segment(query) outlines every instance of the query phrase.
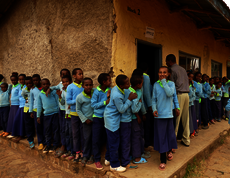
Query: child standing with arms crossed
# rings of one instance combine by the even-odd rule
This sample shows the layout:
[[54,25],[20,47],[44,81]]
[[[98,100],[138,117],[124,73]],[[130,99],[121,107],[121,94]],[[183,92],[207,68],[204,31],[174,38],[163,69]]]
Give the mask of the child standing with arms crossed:
[[83,72],[80,68],[76,68],[72,71],[72,75],[74,79],[74,82],[67,87],[66,99],[67,105],[70,105],[70,111],[72,127],[73,145],[73,150],[76,154],[76,156],[74,160],[74,162],[79,162],[79,160],[83,155],[81,151],[82,151],[83,145],[83,138],[82,127],[82,123],[76,111],[76,99],[79,94],[83,91],[82,84],[83,76]]
[[27,135],[28,139],[27,139],[29,143],[31,149],[35,147],[34,143],[34,139],[33,137],[35,129],[34,128],[34,121],[32,117],[31,119],[31,114],[29,113],[30,97],[30,91],[33,86],[32,77],[28,76],[25,78],[25,82],[26,88],[23,89],[21,94],[22,96],[26,101],[24,108],[24,119],[26,135]]
[[154,149],[160,153],[160,157],[161,163],[159,167],[160,170],[165,170],[166,164],[166,160],[173,160],[172,149],[177,149],[177,144],[176,137],[174,133],[173,118],[172,108],[173,102],[173,95],[175,90],[175,86],[174,82],[168,81],[166,81],[166,80],[168,76],[168,68],[163,66],[159,70],[159,80],[154,84],[153,91],[152,106],[153,112],[154,118],[155,116],[154,123]]
[[132,100],[136,98],[137,98],[137,94],[131,93],[130,94],[126,102],[124,104],[124,98],[125,96],[124,89],[128,89],[130,85],[129,78],[125,75],[118,75],[116,79],[116,84],[117,84],[112,90],[109,104],[106,106],[104,114],[104,119],[107,136],[107,151],[105,161],[105,165],[111,165],[110,168],[111,171],[123,172],[127,170],[125,169],[127,168],[120,166],[118,151],[120,142],[120,124],[121,114],[125,112],[132,104]]
[[93,118],[92,133],[92,141],[93,141],[92,145],[96,168],[100,170],[104,169],[100,162],[101,160],[101,149],[104,142],[105,144],[105,136],[104,117],[104,111],[106,106],[109,102],[110,101],[110,97],[111,87],[110,89],[111,82],[111,78],[109,74],[105,73],[101,73],[98,78],[99,85],[94,92],[91,101],[91,106],[94,110]]
[[6,83],[1,83],[0,88],[1,86],[0,99],[0,112],[1,126],[3,130],[3,132],[0,136],[3,136],[6,132],[7,127],[8,119],[10,108],[10,102],[9,102],[12,86],[12,85],[7,86],[9,85]]

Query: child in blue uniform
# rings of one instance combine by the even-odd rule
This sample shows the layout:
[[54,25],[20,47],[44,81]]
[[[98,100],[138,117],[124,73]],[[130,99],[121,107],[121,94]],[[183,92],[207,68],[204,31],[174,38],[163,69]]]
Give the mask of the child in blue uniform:
[[19,94],[20,84],[18,82],[18,73],[14,72],[14,74],[13,72],[10,78],[13,85],[12,88],[10,101],[11,105],[9,115],[7,127],[5,134],[4,133],[3,137],[9,136],[7,137],[11,136],[11,138],[14,136],[9,135],[12,131],[13,127],[14,119],[19,107],[19,97],[18,92]]
[[217,82],[216,87],[216,91],[214,92],[215,94],[215,96],[216,109],[215,113],[216,113],[215,117],[218,122],[221,122],[221,108],[222,110],[221,106],[222,104],[221,102],[222,92],[221,88],[222,84],[221,82]]
[[158,74],[159,76],[159,80],[154,84],[153,89],[152,107],[153,111],[154,119],[154,149],[160,152],[160,157],[161,163],[159,167],[160,170],[165,170],[166,164],[166,159],[171,160],[173,159],[172,150],[173,149],[177,149],[177,144],[176,137],[174,132],[173,119],[172,109],[173,101],[173,96],[175,89],[176,91],[174,82],[168,81],[166,81],[166,80],[168,76],[168,68],[166,67],[161,67]]
[[212,118],[211,123],[214,124],[215,124],[215,120],[214,122],[215,116],[215,109],[216,111],[215,106],[215,98],[214,93],[216,90],[216,86],[214,84],[214,80],[215,79],[211,78],[210,77],[209,82],[211,89],[211,94],[209,98],[210,101],[209,112],[213,113],[212,114]]
[[26,88],[23,89],[21,94],[22,96],[26,101],[24,108],[24,117],[25,129],[27,137],[27,139],[29,143],[31,149],[35,147],[34,142],[34,134],[35,130],[34,125],[34,121],[32,117],[31,119],[31,115],[29,111],[30,99],[30,91],[33,86],[33,84],[32,77],[28,76],[25,78],[25,82]]
[[82,84],[83,76],[83,72],[80,68],[76,68],[72,71],[72,75],[74,79],[74,82],[67,87],[66,100],[67,104],[71,106],[70,107],[71,111],[70,111],[72,127],[73,145],[73,149],[76,154],[76,156],[74,160],[74,162],[79,162],[80,159],[83,155],[82,151],[83,147],[83,138],[82,127],[82,123],[76,111],[76,97],[83,91]]
[[91,78],[84,78],[82,81],[82,86],[84,89],[84,91],[79,94],[76,99],[76,110],[82,123],[83,129],[84,146],[83,149],[83,158],[81,162],[83,167],[86,163],[88,164],[92,164],[94,162],[92,154],[92,131],[93,113],[93,109],[91,106],[91,99],[94,91],[93,86],[93,82]]
[[9,102],[12,86],[12,85],[5,83],[1,83],[0,88],[1,86],[0,97],[0,117],[1,121],[0,119],[1,126],[3,130],[3,133],[0,134],[0,136],[3,136],[6,132],[7,127],[8,119],[10,108],[10,102]]
[[107,136],[107,149],[106,158],[105,164],[107,165],[111,164],[110,169],[112,171],[123,172],[127,169],[121,166],[120,165],[120,164],[118,152],[120,141],[120,124],[121,114],[125,112],[132,104],[132,100],[138,97],[137,96],[137,95],[131,92],[126,102],[124,104],[124,98],[125,96],[124,89],[128,89],[130,85],[129,79],[127,76],[123,75],[118,75],[116,79],[116,83],[117,85],[112,89],[109,104],[106,106],[104,114],[104,119]]
[[29,112],[31,116],[34,120],[36,131],[37,138],[38,144],[38,150],[42,150],[46,144],[45,133],[43,118],[43,112],[40,116],[40,123],[37,122],[37,100],[40,93],[42,89],[41,83],[41,79],[39,74],[34,74],[32,77],[33,82],[34,86],[30,91],[30,97],[29,108]]
[[[226,106],[229,99],[230,82],[230,81],[227,77],[223,77],[223,83],[225,91],[225,93],[223,95],[222,100],[223,98],[222,104],[222,108],[226,108],[224,107]],[[228,120],[229,114],[229,112],[225,109],[224,113],[223,114],[225,120]]]
[[91,99],[91,105],[94,110],[93,118],[92,133],[92,145],[96,168],[100,170],[104,169],[100,162],[101,160],[101,149],[104,142],[105,144],[105,138],[106,140],[105,134],[106,134],[104,126],[104,111],[106,106],[109,102],[110,101],[110,97],[111,87],[110,89],[111,82],[111,78],[109,74],[105,73],[101,73],[98,78],[98,81],[100,85],[95,90]]
[[[59,131],[58,117],[59,107],[58,95],[56,94],[56,90],[52,90],[50,94],[47,97],[46,95],[46,91],[49,89],[50,85],[50,81],[47,79],[42,79],[41,83],[42,87],[43,88],[38,97],[37,102],[37,121],[40,125],[40,117],[43,109],[44,118],[45,134],[46,142],[47,146],[46,147],[43,151],[43,153],[51,152],[51,153],[55,151],[56,150],[58,146],[60,141],[59,138],[60,138]],[[52,134],[53,136],[53,146],[51,146]]]

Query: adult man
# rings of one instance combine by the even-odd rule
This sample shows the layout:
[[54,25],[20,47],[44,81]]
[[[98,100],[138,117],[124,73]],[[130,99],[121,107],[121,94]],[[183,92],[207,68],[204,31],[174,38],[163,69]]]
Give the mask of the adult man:
[[181,119],[182,119],[183,131],[182,139],[181,143],[186,146],[188,147],[190,144],[190,138],[189,119],[189,94],[188,96],[189,90],[189,83],[187,75],[186,70],[180,66],[176,64],[176,59],[175,55],[171,54],[169,54],[166,58],[166,65],[171,68],[172,71],[171,80],[172,81],[175,83],[178,100],[180,108],[180,113],[178,117],[177,115],[175,131],[176,136],[177,136],[180,120]]

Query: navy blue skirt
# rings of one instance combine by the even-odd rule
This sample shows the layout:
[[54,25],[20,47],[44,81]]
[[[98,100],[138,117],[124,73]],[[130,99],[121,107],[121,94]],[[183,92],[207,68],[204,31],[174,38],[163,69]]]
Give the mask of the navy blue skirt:
[[8,132],[8,133],[12,132],[13,125],[15,116],[19,108],[19,105],[11,105],[9,115],[7,126],[7,128],[6,132]]
[[24,107],[20,108],[19,108],[15,116],[12,130],[12,136],[25,136],[25,131],[24,116]]
[[177,142],[174,127],[173,122],[173,118],[164,119],[160,119],[154,118],[154,149],[160,153],[164,153],[169,151],[172,149],[177,149]]

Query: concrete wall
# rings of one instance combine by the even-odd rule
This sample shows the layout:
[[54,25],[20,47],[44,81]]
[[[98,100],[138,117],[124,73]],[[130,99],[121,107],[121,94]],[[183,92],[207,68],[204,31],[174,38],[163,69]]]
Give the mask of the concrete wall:
[[113,19],[113,3],[109,0],[33,0],[16,0],[6,13],[0,20],[0,71],[6,78],[9,83],[9,77],[12,72],[24,73],[28,76],[38,72],[42,77],[46,77],[50,79],[52,84],[56,84],[60,81],[59,72],[62,68],[67,68],[72,71],[73,68],[79,67],[83,69],[84,75],[96,79],[98,74],[102,72],[110,72],[111,58]]
[[[230,48],[225,47],[225,44],[221,42],[215,41],[213,34],[207,30],[201,31],[197,29],[195,23],[189,18],[182,13],[176,13],[170,14],[168,4],[163,0],[114,0],[114,12],[116,16],[115,22],[117,26],[117,33],[114,33],[113,42],[113,48],[112,65],[114,69],[115,75],[122,73],[121,70],[129,76],[136,67],[137,48],[135,42],[135,38],[150,42],[154,44],[162,44],[162,64],[165,65],[165,59],[168,54],[173,53],[177,58],[178,63],[179,51],[181,51],[197,56],[201,57],[201,72],[211,75],[211,60],[219,61],[223,64],[222,75],[226,75],[226,60],[229,60],[230,56]],[[155,29],[155,38],[153,39],[145,38],[145,34],[146,26],[151,27]],[[129,7],[137,12],[135,13],[131,12],[126,9]],[[140,15],[138,15],[138,9],[140,9]]]

